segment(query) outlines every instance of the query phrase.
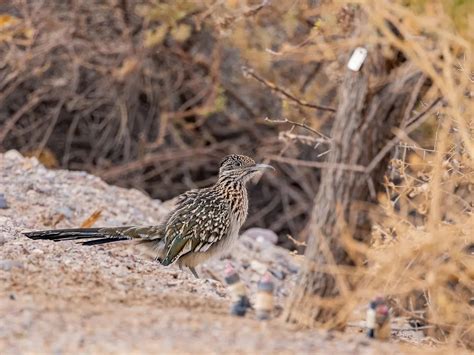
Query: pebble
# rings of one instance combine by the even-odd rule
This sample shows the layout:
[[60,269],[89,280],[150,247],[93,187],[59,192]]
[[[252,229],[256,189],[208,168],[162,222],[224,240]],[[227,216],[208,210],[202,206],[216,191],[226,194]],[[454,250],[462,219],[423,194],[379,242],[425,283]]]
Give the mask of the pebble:
[[46,170],[45,174],[45,178],[50,182],[54,182],[54,181],[56,177],[56,173],[53,171],[44,169]]
[[8,207],[8,205],[5,197],[3,193],[0,193],[0,209],[7,209]]
[[245,235],[260,242],[268,242],[274,245],[278,243],[278,235],[271,230],[263,228],[251,228],[242,233]]
[[252,269],[258,273],[258,274],[263,275],[267,270],[267,265],[264,264],[256,260],[252,260],[250,264],[251,269]]
[[28,190],[26,193],[27,198],[32,199],[36,199],[37,192],[36,192],[33,190]]
[[67,219],[71,219],[73,216],[73,211],[70,207],[66,206],[60,206],[55,209],[55,212],[58,214],[62,214]]
[[8,160],[23,160],[24,158],[21,153],[16,150],[12,149],[13,150],[10,150],[5,153],[4,154],[4,158]]
[[37,249],[33,249],[31,252],[32,255],[36,255],[39,256],[44,254],[44,251],[40,249],[36,248]]
[[46,194],[48,195],[52,193],[53,189],[53,187],[49,185],[43,184],[41,185],[36,185],[35,187],[35,191],[40,192],[38,193]]
[[13,268],[23,268],[23,263],[20,261],[14,260],[10,260],[6,259],[4,260],[0,260],[0,270],[9,271]]
[[287,264],[286,265],[286,266],[288,270],[290,273],[294,273],[294,274],[298,273],[299,269],[298,267],[290,263],[289,263]]
[[283,272],[279,270],[269,269],[271,270],[269,270],[272,275],[279,280],[283,280],[285,278],[286,274]]

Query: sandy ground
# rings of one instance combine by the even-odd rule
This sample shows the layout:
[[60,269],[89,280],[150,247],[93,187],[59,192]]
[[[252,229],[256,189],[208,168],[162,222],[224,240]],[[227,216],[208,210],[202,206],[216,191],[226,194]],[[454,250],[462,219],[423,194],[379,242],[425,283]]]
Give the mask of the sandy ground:
[[211,262],[200,269],[202,279],[196,279],[188,273],[173,267],[165,268],[123,244],[91,247],[84,247],[71,242],[33,241],[21,236],[21,230],[77,227],[97,209],[103,212],[95,225],[105,226],[134,224],[145,225],[156,223],[169,210],[169,205],[149,198],[140,192],[109,186],[99,179],[82,172],[48,171],[34,159],[24,158],[14,150],[0,156],[0,193],[3,193],[8,207],[0,210],[0,354],[45,353],[63,354],[76,353],[283,353],[383,354],[400,353],[400,344],[370,341],[362,334],[347,334],[314,330],[299,330],[276,319],[266,322],[256,320],[253,311],[244,318],[229,316],[230,297],[226,288],[222,283],[225,265],[230,262],[238,269],[253,298],[256,282],[267,268],[272,271],[277,288],[277,314],[298,270],[298,259],[264,238],[249,234],[242,237],[231,256]]

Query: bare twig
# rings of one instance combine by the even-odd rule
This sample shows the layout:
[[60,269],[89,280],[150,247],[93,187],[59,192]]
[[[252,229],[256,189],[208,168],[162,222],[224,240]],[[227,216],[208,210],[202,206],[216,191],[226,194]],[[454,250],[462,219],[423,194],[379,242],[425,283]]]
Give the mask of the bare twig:
[[289,234],[287,234],[287,238],[298,247],[305,247],[307,246],[306,242],[302,242],[297,240],[294,238]]
[[266,156],[271,160],[293,165],[313,168],[334,169],[338,169],[359,172],[364,173],[367,169],[363,166],[359,165],[355,165],[340,163],[336,163],[320,162],[299,160],[293,158],[283,157],[275,155]]
[[223,19],[221,23],[221,25],[225,28],[230,26],[234,22],[243,18],[247,18],[255,15],[268,4],[269,0],[263,0],[261,3],[251,7],[240,13],[240,14],[228,16]]
[[304,123],[302,123],[286,119],[286,118],[282,120],[276,120],[266,117],[264,122],[268,122],[274,124],[291,124],[295,126],[301,127],[315,134],[324,138],[324,139],[329,141],[330,139],[329,137]]
[[[405,134],[408,134],[413,131],[417,128],[429,118],[426,114],[441,101],[442,97],[438,97],[423,111],[419,113],[419,114],[408,120],[406,127]],[[388,142],[381,150],[371,162],[367,167],[365,172],[368,174],[376,167],[385,156],[400,140],[400,136],[396,136]]]
[[336,112],[336,109],[331,107],[310,103],[304,100],[298,98],[293,95],[284,89],[269,81],[261,77],[255,73],[253,69],[243,66],[242,70],[244,74],[252,77],[270,89],[280,94],[294,102],[302,106],[303,106],[319,110],[332,112]]
[[[434,107],[442,100],[442,97],[437,97],[427,108],[418,114],[411,118],[407,120],[406,126],[410,126],[416,123],[416,121],[417,121],[423,117]],[[413,129],[415,129],[420,126],[418,125]]]
[[[322,138],[316,138],[311,136],[305,135],[300,135],[292,133],[288,131],[283,131],[285,132],[280,132],[279,137],[280,140],[287,141],[298,141],[304,144],[312,146],[313,146],[315,150],[317,147],[323,143],[327,143],[327,140],[326,140]],[[324,153],[320,153],[323,154],[324,156]]]

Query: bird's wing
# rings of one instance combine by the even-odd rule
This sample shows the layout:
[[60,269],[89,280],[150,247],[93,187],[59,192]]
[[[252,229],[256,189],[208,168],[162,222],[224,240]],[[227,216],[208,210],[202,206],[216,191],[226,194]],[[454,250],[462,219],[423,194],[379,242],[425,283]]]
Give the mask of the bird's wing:
[[164,266],[172,263],[182,256],[190,252],[205,252],[214,244],[226,236],[230,227],[230,209],[228,203],[224,200],[215,196],[212,192],[204,189],[195,194],[191,195],[186,199],[181,200],[179,204],[168,220],[165,231],[166,254],[164,258],[161,262]]

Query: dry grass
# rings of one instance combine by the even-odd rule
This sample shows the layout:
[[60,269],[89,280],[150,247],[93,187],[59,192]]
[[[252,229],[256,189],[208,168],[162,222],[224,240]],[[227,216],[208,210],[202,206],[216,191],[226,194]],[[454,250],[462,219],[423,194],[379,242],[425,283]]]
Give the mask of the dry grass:
[[[392,297],[397,310],[414,318],[420,318],[429,325],[428,334],[444,342],[474,347],[474,261],[473,257],[474,237],[474,168],[472,80],[473,67],[472,44],[453,30],[453,24],[441,4],[432,3],[425,14],[417,14],[396,3],[368,1],[366,7],[372,22],[384,35],[384,39],[400,50],[432,80],[431,97],[440,94],[443,98],[443,104],[413,138],[403,134],[403,127],[395,132],[402,140],[392,161],[392,179],[386,182],[386,194],[380,197],[380,209],[385,215],[377,221],[378,246],[366,251],[370,266],[368,274],[363,277],[363,287],[357,292],[367,296],[371,292],[383,293]],[[392,21],[407,40],[402,41],[388,31],[382,19]],[[422,134],[431,130],[432,134],[422,140]]]
[[[341,267],[334,264],[328,266],[326,271],[334,274],[341,295],[334,299],[314,299],[314,304],[308,304],[308,311],[316,304],[332,305],[339,313],[324,326],[331,327],[351,317],[354,312],[376,295],[382,294],[390,299],[395,315],[405,317],[422,324],[426,333],[435,343],[472,348],[474,344],[474,261],[473,257],[474,239],[474,186],[473,105],[472,98],[473,70],[472,43],[455,30],[455,26],[441,3],[431,2],[419,13],[394,1],[363,1],[361,5],[368,17],[370,23],[353,37],[344,39],[340,47],[320,45],[323,40],[319,34],[304,40],[312,45],[291,48],[281,55],[295,56],[300,55],[307,59],[314,53],[320,55],[327,49],[329,58],[344,50],[347,44],[364,46],[369,49],[378,47],[388,54],[398,50],[431,80],[429,89],[419,102],[416,97],[421,93],[421,84],[413,94],[413,109],[410,117],[406,117],[401,127],[394,129],[394,150],[390,170],[386,174],[385,193],[379,194],[379,206],[359,206],[371,210],[373,222],[373,243],[369,246],[355,242],[351,237],[349,226],[345,240],[346,248],[360,263],[355,267]],[[437,103],[437,97],[442,97],[442,105],[437,105],[423,117],[413,118],[432,102]],[[314,318],[309,311],[307,318]],[[398,34],[393,31],[393,26],[397,28]],[[420,127],[414,130],[413,123]]]

